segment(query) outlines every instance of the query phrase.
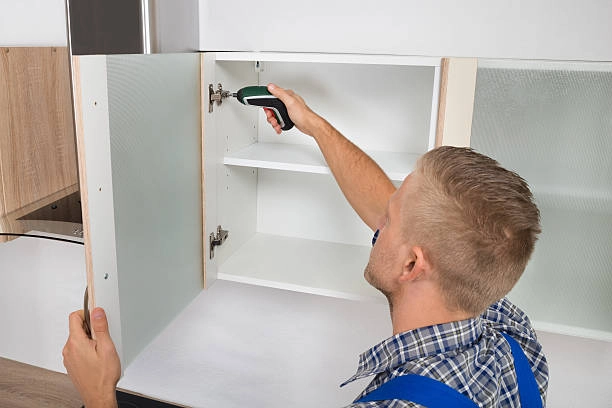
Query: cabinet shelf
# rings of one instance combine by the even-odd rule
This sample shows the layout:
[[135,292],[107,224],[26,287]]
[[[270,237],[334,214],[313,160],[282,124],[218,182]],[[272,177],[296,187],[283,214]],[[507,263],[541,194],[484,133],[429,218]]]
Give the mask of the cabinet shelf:
[[[320,174],[330,174],[331,172],[318,148],[314,146],[277,143],[255,143],[234,153],[229,154],[224,157],[223,163],[229,165],[260,168],[300,172]],[[376,161],[393,181],[402,181],[414,168],[419,155],[410,153],[367,151],[368,155]]]
[[580,190],[568,188],[562,188],[550,186],[534,186],[533,190],[536,200],[541,207],[574,211],[608,214],[612,213],[612,193],[604,190]]
[[369,300],[384,301],[384,297],[366,282],[362,275],[369,257],[370,247],[360,246],[257,233],[218,268],[218,279],[321,295],[354,300]]

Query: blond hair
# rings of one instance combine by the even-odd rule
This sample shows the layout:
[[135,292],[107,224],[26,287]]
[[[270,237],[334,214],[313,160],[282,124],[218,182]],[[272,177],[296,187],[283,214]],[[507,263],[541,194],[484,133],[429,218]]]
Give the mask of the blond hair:
[[412,240],[423,247],[425,256],[433,267],[442,293],[450,310],[461,310],[476,315],[509,292],[521,276],[533,251],[540,230],[540,214],[527,183],[518,175],[501,167],[498,162],[471,149],[445,146],[430,151],[421,157],[417,165],[420,180],[415,207],[404,217],[409,220],[404,233],[411,235]]

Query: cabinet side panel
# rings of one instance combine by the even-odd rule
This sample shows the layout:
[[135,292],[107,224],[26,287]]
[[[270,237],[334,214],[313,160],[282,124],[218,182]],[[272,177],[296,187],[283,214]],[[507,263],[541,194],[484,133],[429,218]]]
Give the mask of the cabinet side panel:
[[89,291],[89,304],[91,310],[95,306],[104,307],[108,318],[110,333],[125,366],[123,347],[117,273],[111,165],[108,114],[108,102],[106,78],[106,60],[104,56],[73,57],[73,81],[75,100],[76,131],[81,190],[82,210],[86,256],[87,280]]
[[110,132],[118,274],[125,361],[130,362],[202,289],[202,188],[200,92],[200,56],[196,54],[159,54],[155,55],[117,55],[108,57],[108,81]]
[[4,188],[6,212],[12,212],[40,200],[77,183],[76,163],[67,49],[58,47],[26,48],[1,48],[3,72],[8,88],[8,104],[3,104],[8,110],[3,109],[3,126],[7,132],[0,139],[0,159],[5,183]]
[[[223,158],[225,154],[245,147],[257,141],[257,123],[261,108],[246,106],[230,98],[221,105],[215,105],[213,113],[206,113],[207,122],[212,120],[215,125],[216,155],[213,159],[216,164],[216,184],[215,199],[218,210],[217,219],[219,224],[229,231],[229,236],[226,242],[215,249],[215,263],[220,266],[239,248],[254,236],[256,229],[257,184],[257,168],[240,168],[223,165]],[[236,91],[244,86],[258,83],[258,75],[252,62],[231,62],[217,61],[214,68],[214,84],[221,83],[225,89]],[[207,144],[214,142],[208,138]],[[206,233],[211,232],[210,227]]]
[[203,219],[203,273],[204,287],[209,288],[217,278],[217,260],[210,257],[210,245],[209,234],[214,233],[218,223],[217,186],[217,170],[219,159],[217,136],[217,113],[209,111],[209,84],[217,84],[215,53],[201,53],[201,87],[202,143],[202,197]]

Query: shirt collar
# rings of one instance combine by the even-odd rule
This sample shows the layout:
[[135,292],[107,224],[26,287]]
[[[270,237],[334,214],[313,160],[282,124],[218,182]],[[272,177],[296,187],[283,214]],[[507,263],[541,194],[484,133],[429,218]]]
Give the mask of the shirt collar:
[[445,353],[471,345],[479,338],[483,330],[481,317],[435,325],[419,328],[394,335],[361,354],[356,374],[342,384],[343,386],[355,380],[386,371],[390,371],[412,360]]

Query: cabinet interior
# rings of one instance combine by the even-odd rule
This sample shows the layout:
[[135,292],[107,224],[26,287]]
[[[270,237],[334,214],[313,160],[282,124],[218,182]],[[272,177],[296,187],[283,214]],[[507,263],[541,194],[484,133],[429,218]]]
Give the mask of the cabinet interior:
[[[218,223],[230,232],[228,240],[215,250],[218,278],[351,299],[380,299],[380,295],[363,280],[363,270],[368,260],[372,233],[347,203],[335,182],[314,140],[295,129],[277,135],[269,125],[262,110],[227,100],[204,117],[205,122],[212,114],[216,125],[217,152],[216,187]],[[242,61],[237,53],[215,55],[214,81],[204,73],[203,87],[221,82],[223,89],[234,92],[246,85],[265,85],[272,82],[299,93],[312,109],[323,116],[348,138],[373,157],[397,185],[413,170],[417,157],[433,146],[437,108],[439,59],[425,60],[370,58],[345,63],[345,56],[325,56],[324,62],[306,54],[299,62],[281,54],[246,56]]]

